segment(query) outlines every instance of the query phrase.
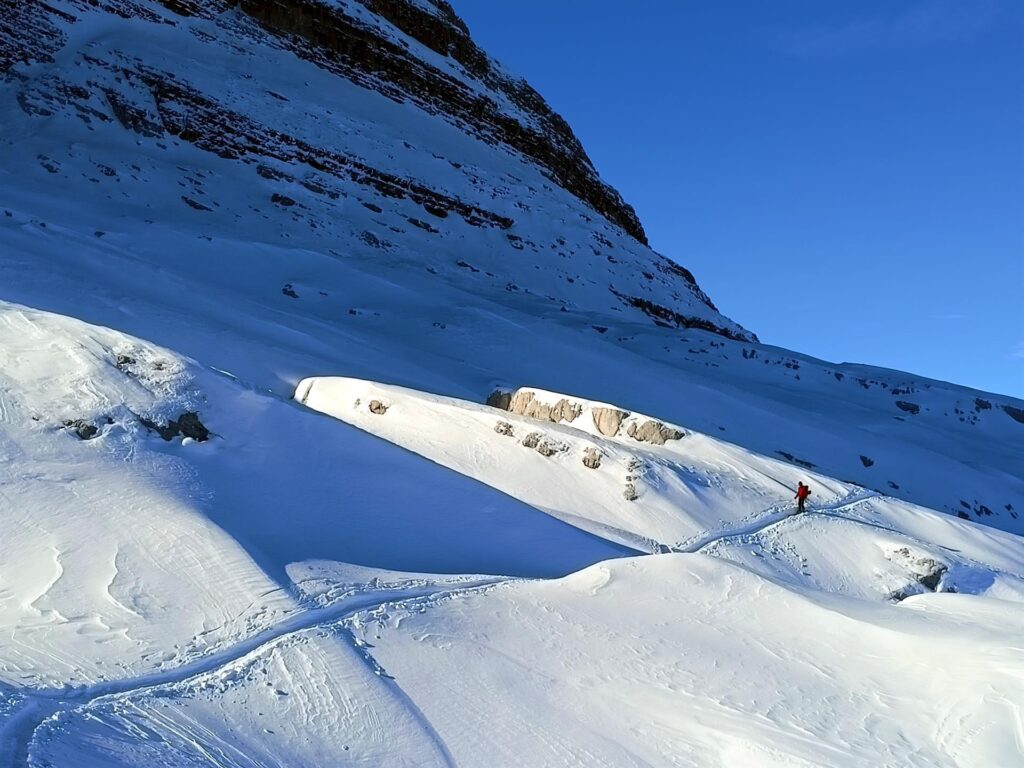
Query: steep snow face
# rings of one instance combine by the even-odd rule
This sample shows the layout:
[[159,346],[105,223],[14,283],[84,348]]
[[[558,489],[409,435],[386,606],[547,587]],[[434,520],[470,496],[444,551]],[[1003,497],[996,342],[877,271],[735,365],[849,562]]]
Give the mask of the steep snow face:
[[[253,241],[324,254],[340,260],[370,260],[379,274],[429,270],[430,282],[456,284],[483,295],[522,294],[549,311],[622,313],[749,338],[744,330],[718,314],[687,271],[650,251],[634,212],[599,177],[569,128],[526,83],[507,74],[472,43],[461,22],[443,5],[429,11],[406,0],[325,2],[298,0],[255,2],[64,2],[28,2],[0,32],[0,64],[8,70],[0,96],[6,146],[1,152],[4,169],[21,188],[38,190],[35,202],[23,197],[17,212],[114,239],[126,234],[131,249],[141,242],[165,243],[158,256],[169,271],[190,270],[166,245],[164,229],[186,230],[216,254],[240,247],[251,260]],[[146,223],[141,232],[123,233],[127,220]],[[246,246],[231,243],[240,231],[247,231]],[[301,272],[288,277],[298,292]],[[80,213],[56,212],[59,202]],[[83,197],[95,203],[82,211]]]
[[532,385],[647,411],[767,455],[1007,530],[1024,531],[1024,403],[889,371],[831,364],[762,345],[714,309],[686,271],[644,247],[568,130],[535,93],[480,52],[444,3],[368,2],[161,2],[24,3],[3,18],[0,41],[6,76],[0,87],[0,298],[121,329],[233,374],[251,385],[289,397],[300,377],[318,373],[346,374],[481,401],[495,385]]
[[[816,500],[831,502],[847,498],[863,485],[877,495],[901,495],[942,510],[941,500],[955,494],[977,498],[995,493],[1008,500],[1001,514],[980,514],[980,519],[1011,531],[1021,531],[1015,511],[1022,485],[1011,469],[1019,447],[1008,441],[1004,464],[997,458],[999,447],[988,448],[989,466],[952,469],[947,446],[927,446],[931,431],[905,428],[914,443],[893,448],[891,435],[881,429],[858,429],[848,423],[838,435],[801,423],[810,417],[812,401],[806,399],[803,418],[792,412],[788,425],[767,410],[755,416],[751,401],[736,403],[747,422],[739,425],[723,401],[690,387],[649,385],[644,399],[676,417],[687,414],[693,421],[667,421],[612,404],[530,388],[510,392],[494,391],[488,401],[508,411],[366,381],[333,377],[304,380],[295,389],[299,401],[400,444],[573,522],[642,549],[685,546],[690,536],[716,522],[714,515],[727,503],[733,519],[756,514],[793,495],[798,482],[814,481]],[[502,450],[489,462],[479,456],[479,437],[468,441],[467,435],[484,436]],[[383,420],[366,408],[374,400],[396,408],[398,417]],[[795,433],[805,446],[799,456],[773,446],[791,444]],[[971,506],[944,506],[961,518],[970,518]],[[841,483],[823,469],[845,463]],[[641,500],[645,521],[638,527],[633,500]],[[876,478],[883,472],[888,482],[850,481],[849,476]],[[605,468],[604,473],[581,471],[585,460]],[[774,421],[787,435],[758,432]],[[709,468],[708,474],[694,473],[695,456]],[[744,447],[726,441],[737,427]],[[556,461],[540,461],[534,450],[516,450],[525,444]],[[828,457],[821,468],[801,457]],[[951,477],[935,476],[938,466],[950,467]],[[522,477],[533,478],[528,487],[517,485]],[[858,452],[840,442],[855,440]],[[579,494],[580,481],[593,492]],[[505,440],[490,440],[496,430]],[[720,409],[709,410],[709,403],[721,403]],[[751,452],[750,447],[760,447],[764,455]]]

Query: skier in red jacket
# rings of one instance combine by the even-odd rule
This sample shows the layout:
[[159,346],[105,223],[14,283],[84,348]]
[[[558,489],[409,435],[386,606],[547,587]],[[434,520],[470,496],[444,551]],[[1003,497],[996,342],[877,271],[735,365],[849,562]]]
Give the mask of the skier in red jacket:
[[801,513],[805,512],[805,503],[811,492],[809,487],[801,482],[799,482],[797,491],[795,497],[797,501],[797,513]]

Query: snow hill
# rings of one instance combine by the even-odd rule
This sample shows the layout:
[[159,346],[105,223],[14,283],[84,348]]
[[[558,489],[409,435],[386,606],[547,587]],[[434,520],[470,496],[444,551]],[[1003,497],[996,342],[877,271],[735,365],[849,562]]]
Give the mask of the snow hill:
[[[0,766],[629,765],[734,766],[1015,766],[1024,759],[1024,538],[1024,402],[895,371],[823,361],[767,345],[720,313],[685,268],[650,250],[635,212],[598,175],[569,128],[533,90],[477,48],[451,7],[440,0],[32,0],[0,6],[0,739]],[[812,484],[811,512],[792,517],[792,489],[799,480]]]

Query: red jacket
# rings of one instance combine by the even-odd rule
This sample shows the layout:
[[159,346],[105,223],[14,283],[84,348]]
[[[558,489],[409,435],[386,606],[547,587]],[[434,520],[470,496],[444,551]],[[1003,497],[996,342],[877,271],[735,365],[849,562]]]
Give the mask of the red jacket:
[[801,499],[806,499],[810,494],[810,490],[808,486],[800,486],[797,491],[796,498]]

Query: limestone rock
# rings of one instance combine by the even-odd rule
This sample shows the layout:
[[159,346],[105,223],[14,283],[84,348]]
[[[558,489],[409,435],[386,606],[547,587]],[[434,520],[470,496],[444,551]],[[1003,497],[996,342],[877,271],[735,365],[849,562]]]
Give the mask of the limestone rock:
[[683,431],[668,427],[659,421],[647,420],[641,424],[633,423],[628,426],[627,433],[630,437],[638,441],[659,445],[664,445],[666,441],[681,439],[684,435]]
[[592,409],[592,416],[594,424],[598,431],[604,436],[613,437],[617,435],[623,421],[629,414],[627,412],[614,408],[598,407]]
[[633,482],[628,482],[625,486],[623,492],[623,497],[628,501],[635,501],[639,496],[639,495]]
[[64,426],[72,431],[82,440],[89,440],[96,436],[98,432],[98,428],[94,425],[82,419],[76,420],[68,420],[64,421]]
[[505,436],[514,437],[514,433],[513,426],[509,423],[505,421],[498,421],[495,425],[494,430],[497,434]]
[[376,415],[384,415],[389,407],[380,401],[375,399],[376,400],[371,400],[368,406],[370,412]]
[[537,448],[542,436],[539,432],[531,432],[523,439],[521,444],[525,447],[533,449]]
[[140,423],[147,428],[158,433],[163,440],[169,441],[178,436],[188,437],[202,443],[209,439],[210,432],[200,420],[196,412],[188,411],[183,413],[176,419],[172,419],[166,424],[161,424],[152,419],[144,417],[139,417]]
[[549,457],[558,452],[558,446],[546,441],[542,441],[536,446],[536,451],[542,455],[542,456]]
[[199,442],[206,442],[209,438],[210,432],[200,420],[196,412],[183,412],[176,421],[177,428],[183,437],[191,438]]
[[891,559],[904,562],[916,583],[890,594],[890,598],[898,602],[912,595],[921,593],[921,588],[932,592],[939,591],[942,579],[948,571],[948,565],[927,556],[916,556],[906,547],[902,547],[894,552]]
[[537,400],[534,392],[527,390],[519,390],[511,398],[508,410],[514,413],[523,415],[543,421],[560,422],[560,421],[573,422],[582,412],[582,406],[567,399],[563,398],[553,405],[541,402]]
[[602,455],[596,448],[587,448],[584,453],[582,461],[585,467],[592,469],[596,469],[600,467],[601,463]]

